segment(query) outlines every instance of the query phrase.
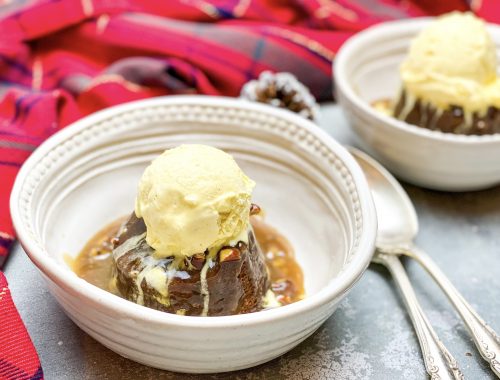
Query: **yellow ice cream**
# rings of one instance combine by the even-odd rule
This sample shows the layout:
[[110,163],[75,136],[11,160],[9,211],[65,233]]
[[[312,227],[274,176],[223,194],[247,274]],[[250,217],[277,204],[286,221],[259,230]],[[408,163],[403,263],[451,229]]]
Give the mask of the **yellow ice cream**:
[[487,30],[484,22],[470,13],[453,12],[439,18],[420,33],[412,42],[408,56],[401,66],[400,70],[404,88],[409,96],[422,99],[442,109],[446,109],[450,105],[462,106],[466,112],[475,112],[484,113],[490,105],[500,107],[500,81],[496,73],[497,65],[495,46]]
[[249,212],[251,204],[251,192],[256,184],[244,174],[230,155],[218,149],[209,146],[192,144],[180,146],[166,151],[154,160],[146,169],[140,181],[135,210],[136,215],[144,219],[147,229],[146,239],[148,244],[155,249],[158,257],[177,256],[189,256],[203,252],[207,249],[219,247],[246,235],[249,224]]

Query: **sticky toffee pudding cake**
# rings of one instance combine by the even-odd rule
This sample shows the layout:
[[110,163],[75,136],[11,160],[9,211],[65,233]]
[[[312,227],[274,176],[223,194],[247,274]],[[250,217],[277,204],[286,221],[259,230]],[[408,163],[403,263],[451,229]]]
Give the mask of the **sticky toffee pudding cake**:
[[497,73],[497,65],[496,48],[484,22],[471,13],[454,12],[438,18],[418,34],[411,44],[408,55],[400,67],[400,73],[402,84],[399,95],[395,101],[380,100],[374,103],[374,107],[403,121],[420,127],[449,133],[469,135],[482,135],[500,133],[500,78]]
[[228,315],[252,312],[262,309],[265,296],[270,286],[269,278],[262,253],[256,243],[253,231],[249,228],[247,242],[239,241],[233,245],[222,246],[214,256],[208,251],[185,258],[168,257],[155,259],[154,251],[145,241],[146,229],[144,221],[132,214],[117,239],[117,244],[112,253],[115,285],[119,293],[129,300],[158,310],[185,315]]
[[153,161],[144,173],[140,183],[135,210],[131,215],[106,227],[91,239],[72,265],[78,275],[93,284],[138,304],[169,313],[192,316],[219,316],[249,313],[298,301],[304,296],[302,271],[295,260],[293,250],[286,238],[265,222],[260,207],[251,203],[251,191],[255,185],[241,170],[231,156],[215,148],[199,145],[185,145],[169,150]]

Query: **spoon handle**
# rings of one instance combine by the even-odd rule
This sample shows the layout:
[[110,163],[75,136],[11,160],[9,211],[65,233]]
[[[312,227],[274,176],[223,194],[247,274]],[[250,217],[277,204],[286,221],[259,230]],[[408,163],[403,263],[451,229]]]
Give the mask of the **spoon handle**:
[[405,270],[397,256],[380,253],[376,253],[374,257],[375,262],[382,264],[388,268],[402,293],[404,299],[419,340],[426,370],[432,380],[443,379],[464,379],[463,375],[458,367],[457,362],[439,339],[437,335],[420,306]]
[[426,253],[414,246],[399,250],[399,252],[414,259],[421,264],[423,268],[427,271],[444,292],[456,309],[468,328],[477,348],[482,356],[490,365],[493,372],[500,378],[500,338],[490,326],[484,321],[464,298],[430,257]]

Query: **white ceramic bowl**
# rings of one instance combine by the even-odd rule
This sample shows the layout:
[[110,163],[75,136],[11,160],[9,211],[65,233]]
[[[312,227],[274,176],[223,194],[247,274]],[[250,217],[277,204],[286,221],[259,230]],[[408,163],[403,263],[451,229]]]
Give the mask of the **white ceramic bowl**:
[[[428,188],[453,191],[475,190],[490,187],[500,182],[500,134],[485,136],[468,136],[449,134],[417,127],[378,112],[370,106],[374,100],[396,97],[400,87],[399,66],[406,55],[412,38],[433,20],[425,18],[384,23],[370,28],[352,37],[342,46],[334,62],[334,73],[337,98],[352,126],[361,139],[363,146],[397,176],[409,182]],[[500,27],[493,25],[487,25],[498,49],[500,49]]]
[[[235,99],[197,96],[177,97],[172,96],[131,103],[105,110],[78,121],[52,137],[33,153],[19,173],[11,196],[11,213],[20,242],[47,282],[50,291],[73,321],[96,340],[125,357],[155,367],[181,372],[203,373],[235,370],[259,364],[283,354],[311,335],[333,312],[339,302],[363,273],[370,260],[376,232],[375,214],[368,187],[360,168],[346,150],[313,124],[290,112]],[[222,317],[191,317],[168,314],[134,304],[104,291],[77,277],[66,264],[63,255],[75,256],[90,237],[103,226],[132,210],[138,181],[149,161],[167,148],[190,142],[210,144],[230,152],[249,176],[257,182],[254,198],[267,212],[268,220],[290,238],[305,276],[307,298],[289,306],[251,314]]]

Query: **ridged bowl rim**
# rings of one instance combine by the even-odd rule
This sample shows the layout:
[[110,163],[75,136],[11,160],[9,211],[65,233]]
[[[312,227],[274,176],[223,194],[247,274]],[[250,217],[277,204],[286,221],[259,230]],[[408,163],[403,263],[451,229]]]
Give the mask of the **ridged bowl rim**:
[[[106,109],[83,118],[53,135],[34,151],[22,167],[16,179],[11,196],[10,205],[12,219],[20,242],[30,258],[39,270],[66,293],[68,288],[80,297],[89,299],[125,317],[155,325],[193,328],[215,328],[252,326],[271,323],[297,315],[310,312],[323,305],[339,298],[357,282],[369,264],[373,251],[376,232],[376,215],[369,188],[361,169],[351,155],[337,142],[325,132],[311,122],[291,112],[232,98],[195,95],[160,97],[132,102]],[[358,231],[359,237],[353,257],[339,275],[320,291],[296,303],[267,311],[241,315],[203,318],[199,317],[179,316],[145,308],[115,296],[90,284],[74,275],[69,268],[64,268],[48,255],[47,251],[35,240],[27,222],[24,208],[29,207],[30,196],[33,190],[27,180],[34,181],[30,176],[38,164],[44,160],[50,161],[48,154],[75,135],[118,115],[122,117],[133,114],[138,109],[163,105],[182,106],[200,106],[233,108],[273,116],[305,131],[330,149],[345,169],[346,173],[353,180],[349,191],[357,194],[360,221],[362,229]]]

